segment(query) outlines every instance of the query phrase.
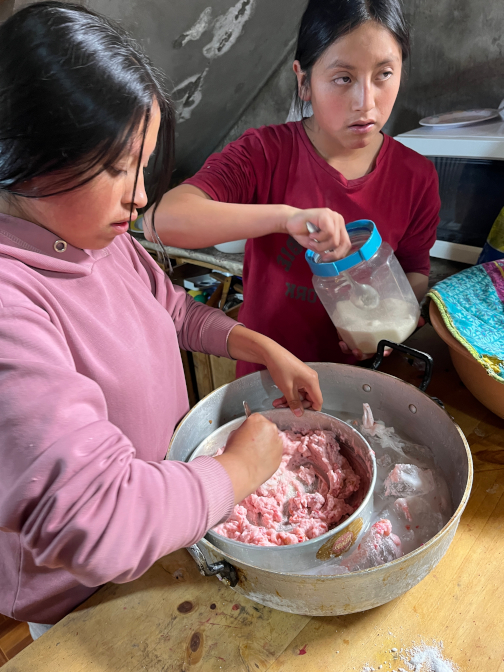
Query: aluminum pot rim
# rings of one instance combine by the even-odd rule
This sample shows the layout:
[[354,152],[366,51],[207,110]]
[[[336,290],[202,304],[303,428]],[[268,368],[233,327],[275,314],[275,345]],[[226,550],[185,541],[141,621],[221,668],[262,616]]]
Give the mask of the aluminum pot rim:
[[[397,381],[411,388],[417,392],[423,395],[440,410],[446,414],[455,427],[457,427],[463,438],[469,463],[471,464],[471,474],[472,472],[472,456],[465,437],[458,426],[453,419],[445,409],[434,402],[432,398],[425,392],[421,390],[416,386],[395,376],[378,370],[366,369],[366,372],[372,376],[377,375],[384,376]],[[191,407],[179,422],[175,429],[170,440],[165,458],[167,460],[176,437],[190,414],[207,402],[209,398],[238,380],[221,385]],[[356,366],[346,364],[331,362],[306,362],[306,365],[310,367],[322,365],[329,365],[348,370],[355,370]],[[253,376],[264,374],[270,375],[266,369],[261,371],[254,372],[242,377],[240,380]]]

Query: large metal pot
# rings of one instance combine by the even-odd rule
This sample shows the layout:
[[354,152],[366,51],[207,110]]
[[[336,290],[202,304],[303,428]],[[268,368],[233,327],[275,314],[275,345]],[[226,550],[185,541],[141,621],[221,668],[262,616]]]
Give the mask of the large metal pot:
[[[311,615],[338,615],[361,611],[381,605],[399,596],[414,586],[432,570],[446,552],[453,538],[470,493],[473,471],[470,450],[463,434],[444,409],[419,389],[392,376],[368,369],[338,364],[317,363],[311,365],[318,373],[324,400],[324,412],[343,419],[360,416],[363,402],[369,403],[376,417],[417,443],[429,446],[436,456],[438,465],[443,472],[451,494],[454,512],[446,526],[433,538],[413,552],[385,565],[344,575],[320,576],[286,573],[282,567],[267,570],[237,558],[217,548],[204,537],[191,552],[204,573],[217,573],[232,585],[236,591],[266,606],[293,613]],[[245,398],[253,411],[271,409],[272,401],[280,395],[267,372],[259,372],[237,380],[214,391],[191,410],[178,427],[171,441],[168,459],[186,461],[197,446],[216,428],[242,415],[242,402]]]
[[[301,418],[296,418],[289,409],[275,409],[261,413],[277,425],[281,430],[290,429],[297,431],[318,430],[328,430],[334,433],[340,445],[342,454],[347,458],[354,470],[360,477],[360,488],[346,501],[357,508],[353,513],[333,529],[313,539],[293,545],[261,547],[226,538],[212,530],[208,531],[206,538],[211,544],[233,557],[260,568],[276,570],[281,567],[283,572],[299,572],[314,566],[319,556],[320,561],[328,559],[330,551],[337,539],[341,547],[340,554],[350,549],[357,541],[361,530],[365,530],[371,518],[373,510],[373,496],[376,479],[376,462],[374,453],[365,438],[352,427],[331,415],[306,411]],[[241,425],[246,418],[243,416],[223,425],[203,441],[190,456],[189,461],[201,455],[213,455],[225,445],[230,434]]]

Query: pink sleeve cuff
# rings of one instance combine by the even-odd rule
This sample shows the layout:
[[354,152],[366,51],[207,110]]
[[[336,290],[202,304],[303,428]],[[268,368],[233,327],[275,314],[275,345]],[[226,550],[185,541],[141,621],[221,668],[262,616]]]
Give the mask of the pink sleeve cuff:
[[234,506],[234,493],[231,481],[226,471],[219,462],[211,457],[205,456],[201,456],[190,462],[191,469],[197,473],[201,480],[208,503],[208,515],[206,528],[209,529],[220,523],[225,521],[230,515]]
[[204,352],[223,357],[232,359],[229,353],[227,344],[229,335],[233,328],[240,324],[231,318],[227,316],[220,310],[213,310],[206,319],[202,329],[201,341]]

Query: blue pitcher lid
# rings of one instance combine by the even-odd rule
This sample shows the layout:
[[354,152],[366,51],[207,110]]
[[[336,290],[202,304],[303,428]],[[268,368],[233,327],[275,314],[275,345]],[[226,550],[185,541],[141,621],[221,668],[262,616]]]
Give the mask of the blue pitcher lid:
[[340,260],[332,262],[318,262],[320,255],[312,250],[307,250],[305,258],[314,274],[318,276],[327,277],[336,276],[360,263],[369,259],[377,252],[382,242],[382,239],[374,223],[369,220],[359,220],[347,224],[346,228],[349,235],[352,246],[350,253],[344,258]]

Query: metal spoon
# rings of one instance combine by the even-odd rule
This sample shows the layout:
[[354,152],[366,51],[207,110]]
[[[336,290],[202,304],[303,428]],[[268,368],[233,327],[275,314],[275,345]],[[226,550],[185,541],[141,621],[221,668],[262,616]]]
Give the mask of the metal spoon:
[[[380,297],[377,291],[370,285],[358,283],[352,279],[347,270],[341,273],[351,286],[350,299],[355,306],[361,309],[372,309],[377,307],[380,302]],[[309,233],[316,233],[320,231],[320,229],[309,221],[306,224]]]
[[342,274],[351,286],[350,297],[351,302],[357,307],[363,309],[374,309],[380,304],[380,298],[378,292],[370,285],[358,283],[352,279],[350,275],[345,270]]

